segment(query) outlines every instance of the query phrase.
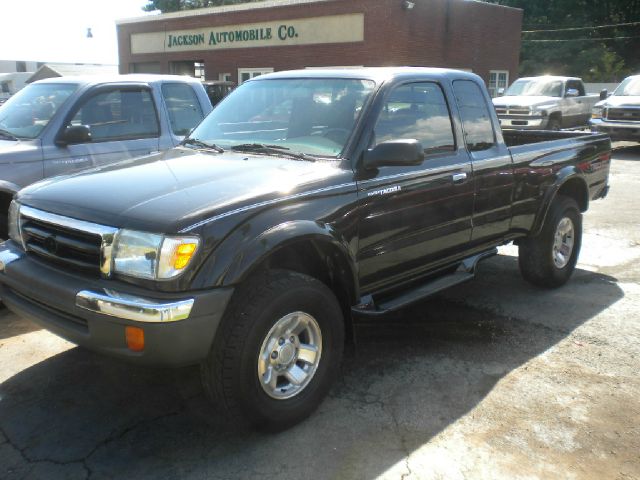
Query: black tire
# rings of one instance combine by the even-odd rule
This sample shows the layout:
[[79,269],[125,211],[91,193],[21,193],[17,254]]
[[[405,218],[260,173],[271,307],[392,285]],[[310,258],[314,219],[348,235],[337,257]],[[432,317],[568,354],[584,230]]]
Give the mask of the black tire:
[[561,130],[561,123],[560,119],[556,117],[551,117],[553,118],[550,118],[547,126],[547,130],[557,131]]
[[[260,430],[273,431],[284,430],[308,417],[318,406],[327,394],[339,372],[344,342],[344,326],[342,310],[333,292],[325,285],[312,277],[285,270],[272,270],[257,273],[240,286],[234,295],[221,322],[209,356],[201,366],[202,382],[208,397],[234,417]],[[278,320],[294,312],[303,312],[314,317],[321,332],[321,353],[315,372],[306,386],[292,398],[276,399],[267,394],[258,377],[258,358],[265,339]]]
[[[574,271],[581,247],[582,231],[582,215],[576,202],[573,198],[557,195],[551,205],[542,229],[539,235],[522,240],[519,245],[519,267],[524,278],[529,282],[535,285],[547,288],[556,288],[566,283]],[[554,260],[554,244],[556,232],[560,223],[565,217],[572,221],[573,229],[573,246],[565,266],[559,267]]]
[[6,213],[0,213],[0,241],[3,241],[8,239],[8,214]]

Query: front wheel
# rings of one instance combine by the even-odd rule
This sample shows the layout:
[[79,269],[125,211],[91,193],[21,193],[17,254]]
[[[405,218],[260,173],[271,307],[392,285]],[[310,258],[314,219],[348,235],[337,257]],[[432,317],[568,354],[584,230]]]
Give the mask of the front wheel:
[[286,270],[275,270],[256,274],[240,287],[234,296],[222,321],[209,356],[201,367],[203,385],[209,397],[233,415],[245,419],[251,425],[260,429],[272,431],[283,430],[304,419],[314,411],[328,392],[339,371],[344,339],[344,328],[342,310],[333,292],[326,285],[311,277]]
[[524,278],[532,284],[548,288],[558,287],[566,283],[575,269],[581,245],[582,233],[582,216],[575,200],[559,194],[554,200],[551,205],[541,232],[536,236],[522,240],[519,246],[519,267]]

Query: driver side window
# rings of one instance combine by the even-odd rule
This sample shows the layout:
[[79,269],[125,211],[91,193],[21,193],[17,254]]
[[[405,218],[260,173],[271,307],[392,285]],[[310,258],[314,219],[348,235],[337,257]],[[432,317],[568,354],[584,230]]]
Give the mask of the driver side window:
[[155,137],[159,136],[159,127],[154,104],[150,91],[143,89],[129,89],[112,90],[96,94],[88,99],[79,109],[68,126],[73,125],[86,125],[90,127],[93,142],[120,140]]
[[444,95],[440,86],[433,82],[422,82],[403,85],[395,88],[387,97],[382,111],[374,129],[375,137],[374,146],[387,140],[414,139],[420,141],[426,154],[455,151],[455,143],[452,123],[449,111]]

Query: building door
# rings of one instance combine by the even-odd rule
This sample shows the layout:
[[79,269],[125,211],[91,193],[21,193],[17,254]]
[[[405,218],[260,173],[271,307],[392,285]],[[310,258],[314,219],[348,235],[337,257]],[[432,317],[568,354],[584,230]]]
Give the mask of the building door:
[[261,75],[274,72],[274,68],[239,68],[238,71],[238,84],[244,83],[246,81]]
[[502,70],[490,70],[488,89],[492,97],[496,97],[502,94],[507,89],[509,82],[509,72]]

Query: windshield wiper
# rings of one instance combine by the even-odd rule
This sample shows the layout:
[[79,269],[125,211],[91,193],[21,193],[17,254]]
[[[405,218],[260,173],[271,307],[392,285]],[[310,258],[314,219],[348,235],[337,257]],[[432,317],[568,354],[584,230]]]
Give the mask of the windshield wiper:
[[19,138],[15,136],[15,135],[8,131],[3,129],[0,129],[0,136],[15,141],[19,140]]
[[191,145],[202,148],[213,150],[219,153],[224,153],[225,150],[221,147],[217,145],[212,143],[208,143],[194,138],[185,138],[181,144],[184,145]]
[[297,159],[315,162],[316,158],[304,153],[291,151],[290,148],[280,145],[276,145],[257,143],[248,143],[246,144],[241,144],[230,147],[231,150],[242,152],[263,153],[269,155],[285,155]]

